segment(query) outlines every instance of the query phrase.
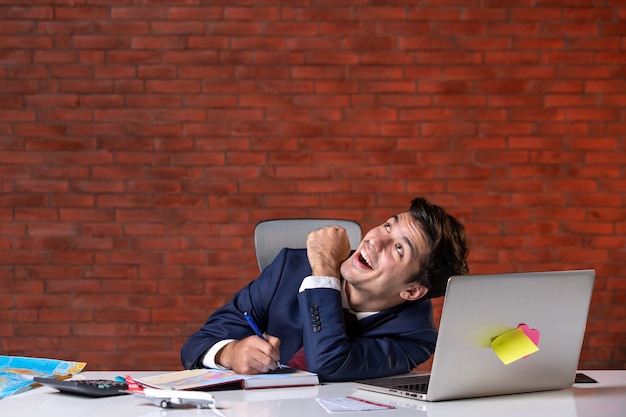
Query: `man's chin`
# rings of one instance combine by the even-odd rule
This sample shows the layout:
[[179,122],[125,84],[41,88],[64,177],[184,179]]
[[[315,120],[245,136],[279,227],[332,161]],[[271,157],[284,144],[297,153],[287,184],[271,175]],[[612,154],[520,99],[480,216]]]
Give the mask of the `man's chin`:
[[368,273],[373,272],[370,270],[365,268],[358,264],[358,261],[354,263],[344,263],[340,269],[341,275],[344,280],[352,284],[360,281],[368,277]]

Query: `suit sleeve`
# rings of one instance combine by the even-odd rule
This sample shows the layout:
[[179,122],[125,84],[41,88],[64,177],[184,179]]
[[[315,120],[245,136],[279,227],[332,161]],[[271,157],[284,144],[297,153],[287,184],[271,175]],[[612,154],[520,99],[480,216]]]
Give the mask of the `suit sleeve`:
[[406,303],[362,320],[357,324],[358,330],[348,332],[344,321],[339,292],[331,289],[309,289],[298,294],[300,312],[302,317],[305,352],[308,369],[319,374],[323,381],[345,381],[372,378],[405,373],[429,358],[434,350],[436,339],[436,332],[432,318],[432,306],[429,300]]

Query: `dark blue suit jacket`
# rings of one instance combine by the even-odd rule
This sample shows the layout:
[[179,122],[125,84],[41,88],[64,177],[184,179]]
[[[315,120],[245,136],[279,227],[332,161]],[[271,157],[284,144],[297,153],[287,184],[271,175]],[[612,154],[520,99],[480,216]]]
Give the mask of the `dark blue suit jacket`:
[[181,352],[181,362],[186,369],[201,368],[204,354],[216,342],[226,339],[241,339],[253,334],[242,313],[247,311],[257,323],[261,331],[281,339],[280,351],[282,363],[287,363],[298,349],[304,345],[308,369],[318,374],[322,381],[347,381],[393,375],[407,372],[430,357],[435,348],[436,332],[432,317],[432,306],[429,300],[407,302],[364,319],[347,328],[344,322],[340,292],[332,289],[311,289],[298,293],[300,285],[304,277],[311,275],[311,269],[304,249],[283,249],[276,258],[261,274],[257,279],[239,291],[229,303],[214,312],[199,331],[190,336],[183,346]]

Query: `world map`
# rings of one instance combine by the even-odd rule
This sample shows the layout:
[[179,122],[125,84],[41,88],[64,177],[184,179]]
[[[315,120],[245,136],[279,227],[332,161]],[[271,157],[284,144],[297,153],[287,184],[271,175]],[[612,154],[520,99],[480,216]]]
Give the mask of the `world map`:
[[32,378],[36,376],[43,377],[62,377],[72,375],[78,373],[85,367],[86,363],[43,358],[36,358],[13,356],[0,356],[0,399],[29,389],[34,383]]

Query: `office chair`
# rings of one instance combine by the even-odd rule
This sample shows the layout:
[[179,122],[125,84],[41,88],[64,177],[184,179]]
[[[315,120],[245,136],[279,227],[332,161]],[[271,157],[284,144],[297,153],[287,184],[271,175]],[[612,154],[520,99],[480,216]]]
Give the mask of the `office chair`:
[[254,233],[255,250],[259,269],[262,271],[265,267],[271,263],[281,250],[286,247],[295,249],[306,248],[306,241],[308,233],[323,227],[336,225],[346,228],[352,251],[357,248],[361,240],[361,228],[358,222],[348,220],[326,219],[302,219],[278,219],[261,221],[255,226]]

